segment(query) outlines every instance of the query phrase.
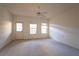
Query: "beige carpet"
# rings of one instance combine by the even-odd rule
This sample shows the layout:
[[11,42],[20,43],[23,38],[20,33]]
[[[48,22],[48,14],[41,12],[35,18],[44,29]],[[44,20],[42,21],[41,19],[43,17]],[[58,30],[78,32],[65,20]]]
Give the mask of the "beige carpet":
[[79,55],[79,50],[71,47],[63,44],[55,41],[51,39],[40,39],[38,40],[28,40],[30,41],[24,40],[18,40],[14,41],[9,44],[4,48],[0,51],[0,55],[5,56],[64,56],[75,55],[73,56],[78,55]]

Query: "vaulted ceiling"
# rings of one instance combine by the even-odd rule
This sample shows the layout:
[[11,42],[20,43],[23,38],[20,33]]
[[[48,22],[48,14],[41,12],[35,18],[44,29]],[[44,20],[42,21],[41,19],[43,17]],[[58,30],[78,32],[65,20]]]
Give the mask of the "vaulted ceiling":
[[70,10],[72,10],[72,9],[77,7],[78,8],[79,8],[79,4],[62,4],[48,3],[49,4],[45,3],[40,4],[42,3],[37,4],[39,3],[36,4],[32,3],[34,4],[30,3],[32,4],[28,3],[23,4],[19,3],[17,4],[2,4],[7,7],[5,8],[9,8],[8,9],[13,15],[24,16],[29,16],[36,17],[37,16],[37,12],[41,12],[43,15],[44,16],[48,18],[52,18],[56,16],[58,16]]

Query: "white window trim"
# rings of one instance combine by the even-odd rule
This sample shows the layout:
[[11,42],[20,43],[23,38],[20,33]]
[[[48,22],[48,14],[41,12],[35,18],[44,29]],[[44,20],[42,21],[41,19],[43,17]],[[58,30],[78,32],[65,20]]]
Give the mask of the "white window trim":
[[[31,28],[30,26],[30,34],[32,35],[33,34],[37,34],[37,24],[29,24],[32,25],[36,25],[36,28]],[[34,29],[36,30],[35,33],[32,33],[31,30]]]
[[[47,34],[48,32],[48,25],[47,23],[41,23],[41,35],[42,34]],[[42,29],[43,30],[44,29],[47,31],[44,33],[43,33]],[[47,28],[42,28],[44,26],[46,26]]]
[[[21,22],[16,22],[16,32],[23,32],[23,23]],[[17,23],[21,23],[22,25],[22,30],[18,31],[20,30],[17,30]]]

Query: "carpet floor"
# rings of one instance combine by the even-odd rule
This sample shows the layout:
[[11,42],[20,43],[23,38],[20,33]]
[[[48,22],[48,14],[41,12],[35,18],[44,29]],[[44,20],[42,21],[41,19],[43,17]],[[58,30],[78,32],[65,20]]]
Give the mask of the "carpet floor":
[[38,40],[27,40],[29,41],[25,40],[17,40],[13,41],[10,43],[0,51],[0,56],[79,56],[79,50],[74,48],[61,43],[55,41],[51,39],[40,39]]

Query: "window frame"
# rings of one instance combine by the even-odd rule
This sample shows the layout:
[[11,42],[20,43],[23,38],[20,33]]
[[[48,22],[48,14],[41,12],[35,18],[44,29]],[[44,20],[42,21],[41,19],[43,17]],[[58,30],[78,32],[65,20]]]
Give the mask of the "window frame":
[[[30,24],[29,28],[30,26],[30,31],[29,31],[31,35],[37,34],[37,24],[35,23],[31,24]],[[31,25],[36,25],[36,27],[34,28],[31,28]],[[35,29],[35,33],[31,32],[33,30],[31,29]]]
[[[21,22],[16,22],[16,27],[15,25],[16,29],[16,32],[23,32],[23,23]],[[22,24],[22,28],[21,26],[22,30],[21,31],[17,31],[17,23],[21,23]]]
[[[48,32],[48,24],[46,23],[41,23],[41,34],[45,34],[49,33]],[[46,32],[44,33],[43,30],[46,30]],[[45,28],[42,26],[46,26],[46,28]]]

